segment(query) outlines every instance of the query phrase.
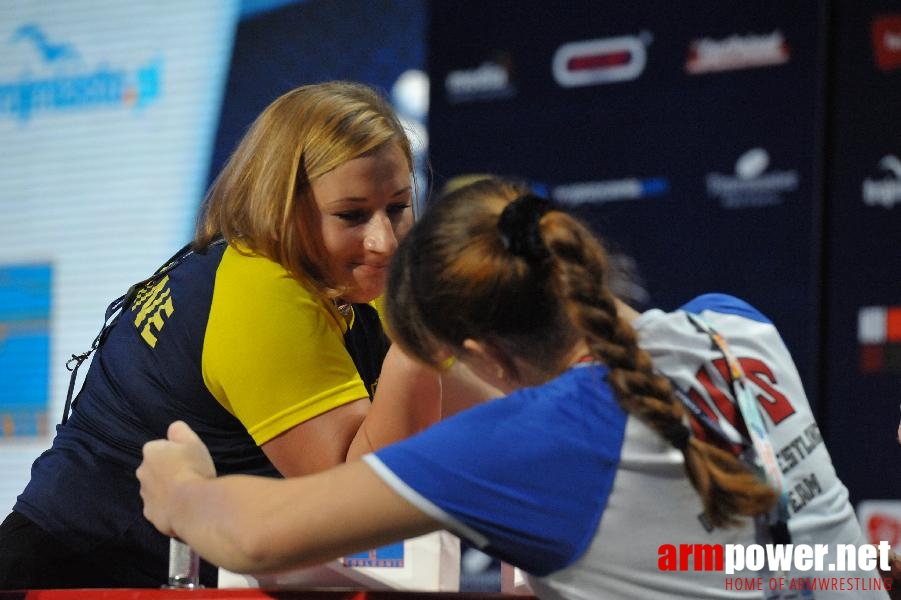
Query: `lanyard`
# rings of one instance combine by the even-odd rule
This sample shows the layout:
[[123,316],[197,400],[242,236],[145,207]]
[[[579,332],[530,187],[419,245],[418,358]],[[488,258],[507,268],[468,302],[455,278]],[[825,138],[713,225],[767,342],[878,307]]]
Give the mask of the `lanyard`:
[[[782,476],[772,443],[769,438],[757,400],[747,384],[747,378],[741,365],[723,336],[716,331],[707,321],[698,315],[686,313],[689,320],[701,332],[706,333],[726,360],[730,387],[733,397],[745,423],[751,442],[744,455],[749,457],[751,463],[778,495],[778,503],[766,517],[765,530],[761,535],[778,544],[790,544],[790,536],[787,525],[788,515],[787,493],[784,489]],[[699,412],[693,403],[688,402],[694,413]],[[705,424],[710,421],[705,415]],[[720,429],[715,426],[714,431]]]
[[[769,513],[757,516],[754,520],[757,541],[765,543],[791,544],[791,534],[788,529],[788,496],[783,488],[782,473],[761,415],[759,403],[748,385],[744,370],[724,337],[699,315],[685,313],[698,331],[706,334],[726,360],[729,388],[742,417],[751,440],[743,440],[742,460],[752,466],[779,495],[779,500]],[[701,411],[678,386],[673,386],[682,402],[701,423],[724,440],[734,445],[735,441],[716,422]],[[791,598],[814,599],[814,591],[806,590],[796,593],[777,589],[765,591],[764,597],[768,600],[787,600]],[[786,573],[780,569],[769,571],[772,576],[785,578]]]
[[[171,271],[195,251],[190,243],[182,248],[152,275],[134,284],[122,295],[109,304],[105,312],[105,316],[102,328],[93,341],[90,348],[86,351],[77,355],[73,354],[66,363],[66,367],[71,373],[61,423],[66,424],[70,411],[73,407],[73,393],[79,367],[86,361],[88,357],[104,343],[110,332],[118,321],[123,311],[133,302],[139,291],[148,284],[156,281]],[[224,243],[224,239],[216,238],[207,248]],[[206,249],[198,250],[198,252],[204,253]]]
[[781,496],[783,492],[782,476],[771,441],[768,436],[761,414],[759,404],[747,385],[747,379],[743,369],[723,336],[713,329],[711,325],[698,315],[687,313],[690,321],[701,331],[708,334],[714,344],[725,358],[728,368],[729,382],[734,398],[743,418],[757,456],[758,467],[770,485]]

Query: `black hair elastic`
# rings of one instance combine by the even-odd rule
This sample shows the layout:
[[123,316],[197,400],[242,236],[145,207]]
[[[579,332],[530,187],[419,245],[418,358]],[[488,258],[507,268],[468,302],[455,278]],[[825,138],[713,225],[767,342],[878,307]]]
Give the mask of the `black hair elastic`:
[[691,430],[681,422],[675,422],[665,427],[663,432],[667,440],[677,449],[684,452],[688,447],[689,441],[692,435]]
[[554,209],[555,205],[549,200],[532,194],[527,194],[517,198],[506,206],[499,217],[498,226],[504,247],[513,254],[521,257],[531,263],[538,263],[549,257],[549,252],[540,235],[539,224],[541,217],[549,211]]

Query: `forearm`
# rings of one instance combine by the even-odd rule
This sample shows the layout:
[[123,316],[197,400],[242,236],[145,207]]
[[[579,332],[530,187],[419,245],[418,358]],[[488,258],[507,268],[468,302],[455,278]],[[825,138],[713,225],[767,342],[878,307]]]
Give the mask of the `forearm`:
[[347,459],[350,460],[410,436],[438,421],[441,416],[441,391],[438,372],[404,355],[396,346],[392,346],[383,364],[382,371],[371,407],[349,448]]
[[500,391],[479,378],[458,360],[441,373],[406,356],[394,346],[385,361],[376,396],[368,413],[350,447],[348,461],[410,436],[444,418],[471,407],[502,395]]
[[277,567],[266,553],[266,546],[262,538],[266,536],[266,515],[260,513],[261,503],[270,504],[266,501],[279,493],[276,480],[234,475],[185,483],[174,489],[171,498],[171,523],[174,535],[187,543],[205,559],[212,563],[236,572],[261,572]]
[[439,528],[438,524],[398,496],[379,479],[366,464],[360,461],[306,477],[279,480],[239,475],[205,480],[194,480],[179,487],[172,497],[174,514],[171,520],[175,533],[212,563],[240,573],[262,573],[318,564],[352,552],[378,547],[386,543],[415,536]]

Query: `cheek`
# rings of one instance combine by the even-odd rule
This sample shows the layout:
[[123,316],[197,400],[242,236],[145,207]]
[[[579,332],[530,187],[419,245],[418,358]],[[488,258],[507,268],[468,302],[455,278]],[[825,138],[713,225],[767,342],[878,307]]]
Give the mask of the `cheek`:
[[412,211],[407,210],[395,229],[395,234],[400,242],[407,234],[413,226],[414,222]]
[[351,251],[356,243],[355,236],[346,230],[348,229],[338,226],[323,224],[321,231],[323,247],[329,259],[336,258]]

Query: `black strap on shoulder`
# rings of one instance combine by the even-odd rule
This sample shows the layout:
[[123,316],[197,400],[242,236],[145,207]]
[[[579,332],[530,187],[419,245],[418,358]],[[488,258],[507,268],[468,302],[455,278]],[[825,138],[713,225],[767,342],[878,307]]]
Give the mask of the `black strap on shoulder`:
[[374,395],[376,385],[380,376],[381,368],[390,343],[382,327],[377,310],[369,304],[353,304],[354,316],[353,326],[344,334],[345,345],[366,388],[371,400]]
[[[192,247],[192,243],[188,243],[177,252],[168,260],[152,275],[130,286],[125,293],[110,303],[105,312],[104,324],[87,351],[80,354],[72,354],[66,363],[66,367],[71,373],[61,421],[63,425],[67,422],[70,412],[73,407],[73,393],[79,367],[104,343],[110,332],[118,321],[124,309],[132,303],[139,291],[149,284],[157,281],[171,271],[195,251]],[[217,238],[201,251],[204,252],[210,247],[226,242],[223,238]]]

